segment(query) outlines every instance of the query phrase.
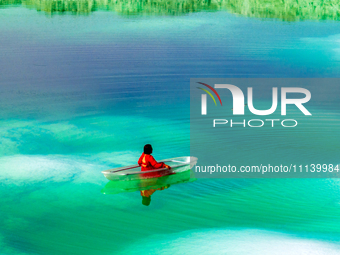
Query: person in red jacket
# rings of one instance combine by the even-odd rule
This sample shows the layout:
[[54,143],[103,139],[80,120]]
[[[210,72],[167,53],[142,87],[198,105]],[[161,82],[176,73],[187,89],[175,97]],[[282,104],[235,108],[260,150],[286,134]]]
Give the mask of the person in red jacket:
[[[160,169],[164,168],[171,169],[171,167],[167,165],[162,162],[158,162],[154,159],[152,155],[151,155],[153,150],[151,145],[150,144],[146,144],[144,147],[144,151],[138,161],[138,165],[141,166],[141,171],[147,171],[156,169]],[[156,171],[157,172],[143,174],[142,177],[146,177],[151,178],[163,176],[161,173]]]
[[[170,174],[169,171],[171,167],[162,162],[158,162],[154,159],[152,155],[151,155],[153,150],[151,145],[147,143],[144,147],[144,151],[138,161],[138,165],[141,166],[141,171],[148,171],[156,169],[168,168],[166,170],[162,170],[149,173],[142,174],[141,177],[144,178],[155,178],[164,176]],[[150,204],[151,200],[151,195],[157,190],[163,190],[169,187],[171,185],[167,185],[167,186],[156,189],[144,190],[140,191],[142,198],[142,204],[147,206]]]

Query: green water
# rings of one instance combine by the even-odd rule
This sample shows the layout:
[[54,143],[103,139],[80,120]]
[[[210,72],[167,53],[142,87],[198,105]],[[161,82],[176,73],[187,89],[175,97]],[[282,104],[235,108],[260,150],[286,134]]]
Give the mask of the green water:
[[[152,143],[156,159],[190,155],[189,84],[191,77],[338,77],[340,73],[339,58],[339,27],[337,14],[326,8],[318,12],[307,12],[308,6],[290,18],[285,18],[288,13],[274,2],[268,7],[268,15],[261,15],[260,8],[248,14],[220,7],[210,10],[195,3],[180,15],[145,15],[149,13],[178,13],[179,8],[162,3],[152,11],[142,6],[139,13],[132,4],[132,15],[117,11],[109,4],[96,5],[85,14],[74,8],[53,12],[66,15],[49,15],[52,11],[41,7],[42,3],[56,4],[56,2],[17,2],[1,2],[0,17],[0,198],[0,254],[252,254],[340,254],[340,184],[338,179],[205,179],[173,185],[167,189],[156,191],[149,207],[143,206],[139,191],[104,195],[101,191],[109,184],[100,171],[112,168],[136,164],[145,143]],[[328,160],[337,161],[339,120],[336,105],[320,105],[312,108],[321,120],[323,115],[331,125],[323,131],[320,142],[328,141],[327,153],[323,154]],[[308,134],[293,132],[289,140],[273,135],[284,149],[295,136],[316,145],[318,141],[308,141]],[[320,151],[320,147],[305,147],[302,152],[308,156]],[[230,157],[237,158],[237,150],[231,151]],[[256,133],[247,138],[257,140]]]

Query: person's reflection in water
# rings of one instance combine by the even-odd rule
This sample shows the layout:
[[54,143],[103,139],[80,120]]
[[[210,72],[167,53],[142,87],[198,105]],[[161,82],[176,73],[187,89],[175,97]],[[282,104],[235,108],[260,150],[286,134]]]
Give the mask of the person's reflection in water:
[[146,206],[149,206],[151,202],[151,196],[154,192],[158,190],[162,190],[166,189],[170,187],[170,185],[166,185],[166,186],[156,189],[153,189],[140,191],[142,198],[142,204]]

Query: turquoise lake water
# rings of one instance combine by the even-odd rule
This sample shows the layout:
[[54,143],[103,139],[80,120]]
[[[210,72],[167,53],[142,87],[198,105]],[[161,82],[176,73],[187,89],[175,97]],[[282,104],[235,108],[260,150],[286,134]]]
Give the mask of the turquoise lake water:
[[[154,192],[150,206],[143,206],[139,191],[104,196],[101,191],[108,182],[100,172],[106,169],[136,164],[145,143],[153,144],[155,158],[160,159],[190,155],[190,113],[189,90],[190,78],[226,77],[243,78],[340,77],[340,23],[332,20],[285,21],[278,19],[243,16],[226,11],[188,13],[181,15],[123,15],[118,12],[100,10],[82,15],[53,15],[28,5],[9,5],[0,9],[0,179],[0,254],[257,254],[340,254],[340,181],[336,179],[199,179],[193,182],[174,185],[167,189]],[[322,132],[324,139],[311,144],[325,146],[325,150],[311,146],[303,147],[303,154],[308,155],[327,150],[324,155],[327,159],[338,163],[337,154],[340,148],[338,103],[324,106],[312,106],[318,117],[334,121]],[[289,146],[289,140],[280,139],[282,147]],[[230,157],[238,156],[235,150],[230,152]],[[300,137],[301,133],[293,132],[292,137]]]

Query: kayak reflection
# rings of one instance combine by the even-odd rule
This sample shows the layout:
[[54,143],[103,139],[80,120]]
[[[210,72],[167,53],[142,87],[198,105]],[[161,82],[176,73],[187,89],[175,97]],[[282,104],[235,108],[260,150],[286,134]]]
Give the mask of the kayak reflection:
[[151,201],[151,195],[155,192],[159,190],[163,190],[168,188],[172,185],[183,183],[191,182],[196,180],[192,171],[189,168],[189,170],[161,177],[144,179],[140,179],[130,180],[127,176],[126,180],[122,179],[113,181],[109,181],[101,191],[104,194],[116,194],[126,192],[133,192],[140,191],[142,198],[142,204],[148,206]]

